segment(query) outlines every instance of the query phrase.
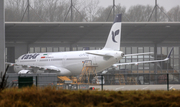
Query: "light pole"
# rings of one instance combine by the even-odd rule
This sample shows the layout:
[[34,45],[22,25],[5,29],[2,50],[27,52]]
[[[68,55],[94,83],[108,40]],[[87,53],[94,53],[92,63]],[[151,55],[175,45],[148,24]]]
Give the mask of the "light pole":
[[5,19],[4,4],[4,0],[0,0],[0,72],[4,72],[5,70]]

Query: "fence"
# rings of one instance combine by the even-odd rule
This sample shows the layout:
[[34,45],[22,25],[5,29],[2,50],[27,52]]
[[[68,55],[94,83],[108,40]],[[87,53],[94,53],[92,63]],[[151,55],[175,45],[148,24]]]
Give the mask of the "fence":
[[[73,82],[71,82],[66,83],[65,81],[67,80],[61,80],[61,76],[57,76],[57,74],[28,74],[24,75],[12,74],[7,74],[8,78],[8,81],[6,81],[10,84],[12,83],[16,85],[18,84],[18,76],[22,77],[31,76],[33,77],[33,84],[37,86],[41,86],[54,85],[61,87],[64,89],[75,89],[72,87],[80,87],[77,89],[83,89],[84,86],[86,88],[84,89],[88,89],[87,84],[88,86],[91,85],[101,85],[101,89],[103,89],[103,85],[154,85],[167,84],[167,88],[169,84],[180,84],[180,73],[171,73],[165,74],[167,73],[157,74],[131,74],[125,73],[123,74],[109,74],[97,75],[95,74],[75,76],[66,76],[66,79],[67,78]],[[73,84],[81,84],[80,86],[72,85]],[[85,86],[82,85],[86,85],[87,86]]]
[[53,85],[57,85],[57,74],[20,74],[12,73],[8,73],[6,76],[8,77],[7,81],[10,86],[12,85],[10,84],[14,84],[14,86],[17,86],[18,84],[18,77],[33,77],[33,85],[38,86],[42,86]]
[[[115,75],[109,74],[105,74],[97,76],[98,75],[88,75],[90,76],[84,75],[83,77],[79,77],[81,78],[79,82],[83,83],[94,84],[102,84],[101,80],[102,82],[103,80],[103,84],[106,85],[148,85],[153,84],[151,85],[160,84],[167,84],[167,75],[166,73],[160,74],[129,74],[125,73],[127,74],[113,74]],[[172,74],[168,74],[169,79],[169,83],[172,84],[180,84],[180,74],[178,73],[174,73]],[[103,78],[102,80],[100,79]]]

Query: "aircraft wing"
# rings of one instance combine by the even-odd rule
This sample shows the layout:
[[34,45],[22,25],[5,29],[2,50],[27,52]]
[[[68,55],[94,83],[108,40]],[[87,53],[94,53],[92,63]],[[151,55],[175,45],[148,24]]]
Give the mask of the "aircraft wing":
[[147,61],[133,62],[125,63],[121,63],[113,64],[114,68],[115,67],[122,65],[137,65],[143,63],[152,63],[165,61],[169,60],[170,57],[173,50],[173,48],[172,48],[167,57],[168,58],[166,58],[162,60],[157,60]]
[[15,64],[16,63],[5,62],[5,65],[14,66]]
[[34,68],[39,69],[48,70],[61,71],[59,67],[53,66],[42,66],[28,65],[24,65],[22,64],[12,63],[7,62],[4,64],[12,66],[18,65],[16,66],[21,66],[25,68]]
[[63,75],[65,75],[71,73],[68,69],[62,67],[50,66],[40,66],[30,65],[26,65],[14,63],[10,63],[6,62],[7,65],[14,66],[14,65],[21,66],[24,68],[29,68],[43,70],[49,70],[51,73],[51,71],[55,71],[61,73]]
[[144,53],[140,53],[130,54],[125,54],[124,57],[130,56],[134,56],[141,55],[153,54],[155,52],[148,52]]
[[59,67],[53,66],[36,66],[36,68],[47,70],[59,71],[60,73],[61,69]]
[[113,64],[113,66],[127,65],[137,65],[143,63],[147,63],[160,62],[169,60],[169,58],[168,58],[161,60],[157,60],[147,61],[135,62],[123,63]]

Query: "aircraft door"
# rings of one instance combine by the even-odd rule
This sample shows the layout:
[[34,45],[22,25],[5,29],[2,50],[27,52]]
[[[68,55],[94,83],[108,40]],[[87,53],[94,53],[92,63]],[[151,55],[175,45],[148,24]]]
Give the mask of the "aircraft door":
[[93,55],[91,59],[92,60],[92,64],[93,66],[97,65],[96,58],[97,57]]
[[68,56],[64,55],[63,59],[62,57],[62,61],[61,65],[65,66],[66,62],[66,57]]

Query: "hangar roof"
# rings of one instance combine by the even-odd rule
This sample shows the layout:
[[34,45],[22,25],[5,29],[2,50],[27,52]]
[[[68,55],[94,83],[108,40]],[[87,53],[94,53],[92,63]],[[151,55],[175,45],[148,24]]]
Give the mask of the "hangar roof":
[[[7,22],[5,23],[6,43],[31,43],[29,44],[38,43],[70,43],[74,44],[83,43],[105,43],[106,40],[110,30],[112,23],[110,22]],[[180,22],[122,22],[122,43],[127,44],[145,44],[147,43],[152,44],[156,43],[165,44],[179,44],[180,42]]]

